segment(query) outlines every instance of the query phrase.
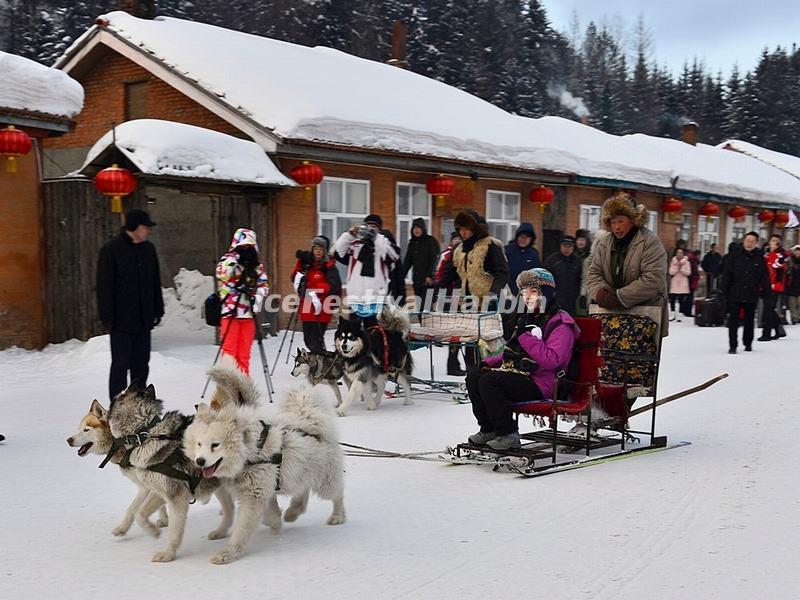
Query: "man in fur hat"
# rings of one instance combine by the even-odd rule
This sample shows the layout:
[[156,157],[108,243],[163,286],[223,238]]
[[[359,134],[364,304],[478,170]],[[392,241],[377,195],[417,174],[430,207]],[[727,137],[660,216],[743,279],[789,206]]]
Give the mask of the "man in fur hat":
[[602,208],[602,222],[609,231],[600,234],[595,241],[589,265],[586,283],[589,300],[603,308],[613,310],[623,310],[638,306],[662,306],[661,335],[665,336],[667,332],[666,252],[659,238],[644,227],[647,217],[647,210],[643,205],[637,204],[627,193],[618,193],[605,201]]

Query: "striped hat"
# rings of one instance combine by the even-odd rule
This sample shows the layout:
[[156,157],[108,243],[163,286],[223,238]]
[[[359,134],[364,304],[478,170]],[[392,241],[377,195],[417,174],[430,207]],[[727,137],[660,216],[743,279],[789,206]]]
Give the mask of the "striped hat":
[[517,278],[516,282],[520,292],[525,288],[535,287],[549,301],[554,297],[556,286],[554,277],[549,271],[543,268],[534,268],[520,273]]

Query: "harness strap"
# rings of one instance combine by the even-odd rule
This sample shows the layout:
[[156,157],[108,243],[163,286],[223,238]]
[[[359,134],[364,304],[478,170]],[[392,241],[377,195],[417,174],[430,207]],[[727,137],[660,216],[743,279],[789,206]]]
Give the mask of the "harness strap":
[[190,491],[193,495],[202,478],[201,476],[194,477],[174,467],[175,464],[184,456],[181,448],[177,447],[163,462],[153,465],[146,466],[146,470],[159,473],[171,478],[181,480],[187,483]]
[[[161,421],[161,417],[157,415],[147,424],[143,426],[134,433],[119,437],[112,440],[111,448],[99,466],[99,468],[103,469],[120,448],[127,446],[139,446],[144,444],[147,439],[151,438],[148,433],[149,429],[153,427]],[[170,439],[163,436],[151,436],[157,439]]]
[[383,368],[385,372],[389,372],[389,346],[387,336],[385,331],[383,327],[379,325],[375,325],[369,328],[371,330],[375,330],[379,331],[382,336],[384,345],[383,360]]

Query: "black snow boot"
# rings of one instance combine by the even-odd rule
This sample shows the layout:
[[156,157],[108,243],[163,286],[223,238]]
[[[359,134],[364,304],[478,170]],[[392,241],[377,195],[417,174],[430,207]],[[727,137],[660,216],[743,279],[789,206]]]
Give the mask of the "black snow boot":
[[460,367],[459,358],[458,347],[452,346],[449,350],[447,365],[447,374],[450,376],[455,376],[462,377],[466,375],[466,372]]

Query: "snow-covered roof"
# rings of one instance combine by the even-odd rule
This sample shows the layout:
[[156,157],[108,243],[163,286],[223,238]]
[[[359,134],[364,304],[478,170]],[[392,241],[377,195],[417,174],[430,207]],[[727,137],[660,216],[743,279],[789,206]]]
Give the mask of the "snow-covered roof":
[[800,180],[757,160],[743,154],[723,150],[717,147],[703,144],[691,145],[682,141],[637,134],[622,137],[636,148],[651,155],[656,155],[671,166],[673,176],[678,178],[675,185],[676,189],[732,197],[760,202],[784,203],[794,205],[800,204]]
[[770,150],[751,143],[733,139],[721,143],[717,147],[719,148],[733,150],[747,155],[790,174],[795,177],[800,178],[800,157],[795,156]]
[[101,33],[113,42],[140,49],[142,55],[177,74],[207,98],[258,125],[258,130],[285,140],[306,141],[371,150],[388,151],[532,171],[550,172],[670,188],[676,176],[679,189],[767,202],[800,204],[800,185],[752,158],[708,146],[693,147],[681,142],[639,135],[619,137],[557,116],[532,119],[513,115],[479,98],[435,80],[393,66],[322,47],[311,48],[185,20],[162,17],[152,20],[138,19],[122,11],[105,15],[56,64],[64,67],[95,34]]
[[30,112],[39,113],[72,118],[82,110],[84,98],[84,91],[82,86],[63,71],[47,67],[29,59],[0,51],[0,107]]
[[112,131],[107,132],[90,150],[83,165],[77,172],[82,172],[99,156],[116,142],[116,147],[144,174],[181,177],[278,186],[296,186],[295,182],[281,173],[260,146],[255,143],[218,132],[186,124],[150,119],[141,119],[122,123]]

